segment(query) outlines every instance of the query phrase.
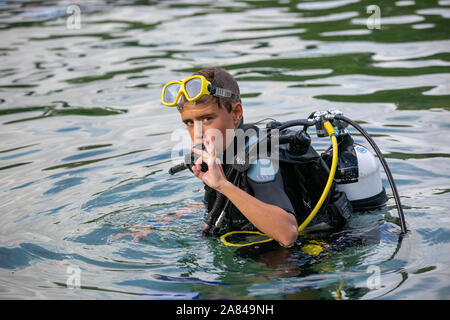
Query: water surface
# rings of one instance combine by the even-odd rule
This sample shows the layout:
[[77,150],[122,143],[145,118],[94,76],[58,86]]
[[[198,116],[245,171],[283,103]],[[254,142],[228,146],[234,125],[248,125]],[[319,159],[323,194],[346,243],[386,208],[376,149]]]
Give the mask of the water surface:
[[[0,297],[24,299],[421,299],[450,299],[450,234],[448,213],[450,168],[448,139],[450,100],[450,74],[449,1],[360,1],[356,0],[300,1],[94,1],[82,1],[80,29],[72,29],[67,12],[70,3],[55,1],[0,1],[0,217]],[[211,66],[225,67],[238,81],[242,92],[245,120],[250,123],[269,117],[282,121],[306,117],[313,111],[337,108],[364,126],[384,152],[397,183],[410,233],[400,241],[398,218],[386,178],[382,178],[390,198],[386,211],[354,215],[345,233],[300,238],[290,251],[273,245],[241,249],[225,247],[217,238],[202,238],[200,228],[205,211],[197,210],[178,217],[176,211],[203,198],[203,184],[187,171],[172,177],[166,171],[172,166],[171,151],[177,141],[171,138],[174,131],[184,129],[177,111],[160,105],[160,91],[165,82],[186,77],[198,69]],[[333,245],[318,256],[311,256],[300,249],[316,237]],[[367,6],[376,4],[380,10],[380,29],[367,27]],[[69,289],[67,283],[73,266],[81,271],[80,288]],[[149,234],[117,236],[148,225],[150,220],[158,225]],[[328,147],[328,140],[313,138],[318,151]],[[380,281],[375,287],[370,281],[374,269],[379,271]],[[364,143],[362,136],[354,134],[357,143]]]

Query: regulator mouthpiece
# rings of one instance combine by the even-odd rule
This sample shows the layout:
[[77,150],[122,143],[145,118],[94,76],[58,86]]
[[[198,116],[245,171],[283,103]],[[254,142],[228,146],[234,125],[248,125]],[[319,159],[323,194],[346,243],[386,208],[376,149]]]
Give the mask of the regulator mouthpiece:
[[[197,154],[193,152],[192,152],[185,155],[185,164],[187,168],[191,171],[192,171],[192,166],[194,166],[196,161],[199,159],[200,155]],[[207,172],[208,170],[208,165],[204,162],[202,162],[201,167],[201,171],[203,172]],[[193,148],[201,150],[206,150],[206,146],[205,148],[204,144],[198,144],[193,147]]]

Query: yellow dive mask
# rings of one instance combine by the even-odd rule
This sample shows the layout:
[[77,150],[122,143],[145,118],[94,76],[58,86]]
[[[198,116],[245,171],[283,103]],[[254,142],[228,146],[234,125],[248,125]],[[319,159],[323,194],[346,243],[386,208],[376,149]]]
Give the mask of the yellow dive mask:
[[229,90],[217,87],[207,80],[204,76],[198,75],[193,75],[181,81],[172,81],[164,85],[162,92],[162,103],[167,106],[176,106],[182,93],[189,102],[197,101],[198,100],[205,95],[211,95],[219,97],[234,98],[239,100],[238,96]]

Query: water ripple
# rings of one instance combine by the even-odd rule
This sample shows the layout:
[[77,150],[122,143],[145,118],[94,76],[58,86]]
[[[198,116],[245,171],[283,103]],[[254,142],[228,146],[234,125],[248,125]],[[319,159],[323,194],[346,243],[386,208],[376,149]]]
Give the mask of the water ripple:
[[[1,2],[0,89],[0,209],[2,216],[0,239],[1,298],[164,299],[338,299],[448,297],[447,277],[450,261],[443,253],[449,250],[448,209],[449,146],[445,133],[449,128],[450,75],[449,0],[380,2],[380,28],[369,28],[367,6],[375,4],[369,0],[283,1],[168,1],[136,2],[93,0],[79,4],[82,17],[79,30],[68,27],[67,3],[47,1]],[[383,151],[398,185],[410,233],[401,240],[389,182],[382,176],[390,200],[385,211],[354,216],[346,232],[316,236],[332,245],[316,258],[300,250],[307,239],[301,238],[291,250],[271,246],[236,250],[223,246],[218,239],[201,237],[201,225],[206,210],[179,210],[202,199],[204,186],[188,172],[172,177],[168,173],[173,145],[170,133],[183,127],[176,108],[163,108],[160,103],[161,85],[209,65],[226,68],[239,81],[246,121],[253,122],[269,117],[282,121],[305,117],[315,110],[338,108],[365,127]],[[81,290],[66,290],[67,266],[77,266],[82,269]],[[367,288],[368,267],[380,266],[382,288]],[[330,142],[313,138],[313,145],[323,151]],[[365,144],[363,137],[350,129],[356,142]],[[156,224],[149,233],[148,220]]]

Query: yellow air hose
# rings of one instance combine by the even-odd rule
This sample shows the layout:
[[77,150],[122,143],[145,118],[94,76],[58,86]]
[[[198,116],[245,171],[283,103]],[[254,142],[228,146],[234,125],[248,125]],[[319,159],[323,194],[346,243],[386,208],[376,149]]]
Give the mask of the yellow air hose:
[[[299,234],[305,229],[315,216],[320,209],[328,194],[331,188],[332,183],[335,175],[337,165],[338,155],[338,149],[336,135],[337,135],[333,127],[329,121],[324,122],[324,127],[331,138],[332,144],[332,162],[330,171],[328,179],[323,192],[317,203],[314,208],[308,216],[304,221],[298,228]],[[220,239],[222,243],[228,246],[238,247],[242,247],[271,241],[274,240],[270,238],[258,241],[241,244],[237,244],[226,241],[226,238],[234,234],[254,234],[269,237],[261,232],[255,231],[231,231],[221,236]]]

